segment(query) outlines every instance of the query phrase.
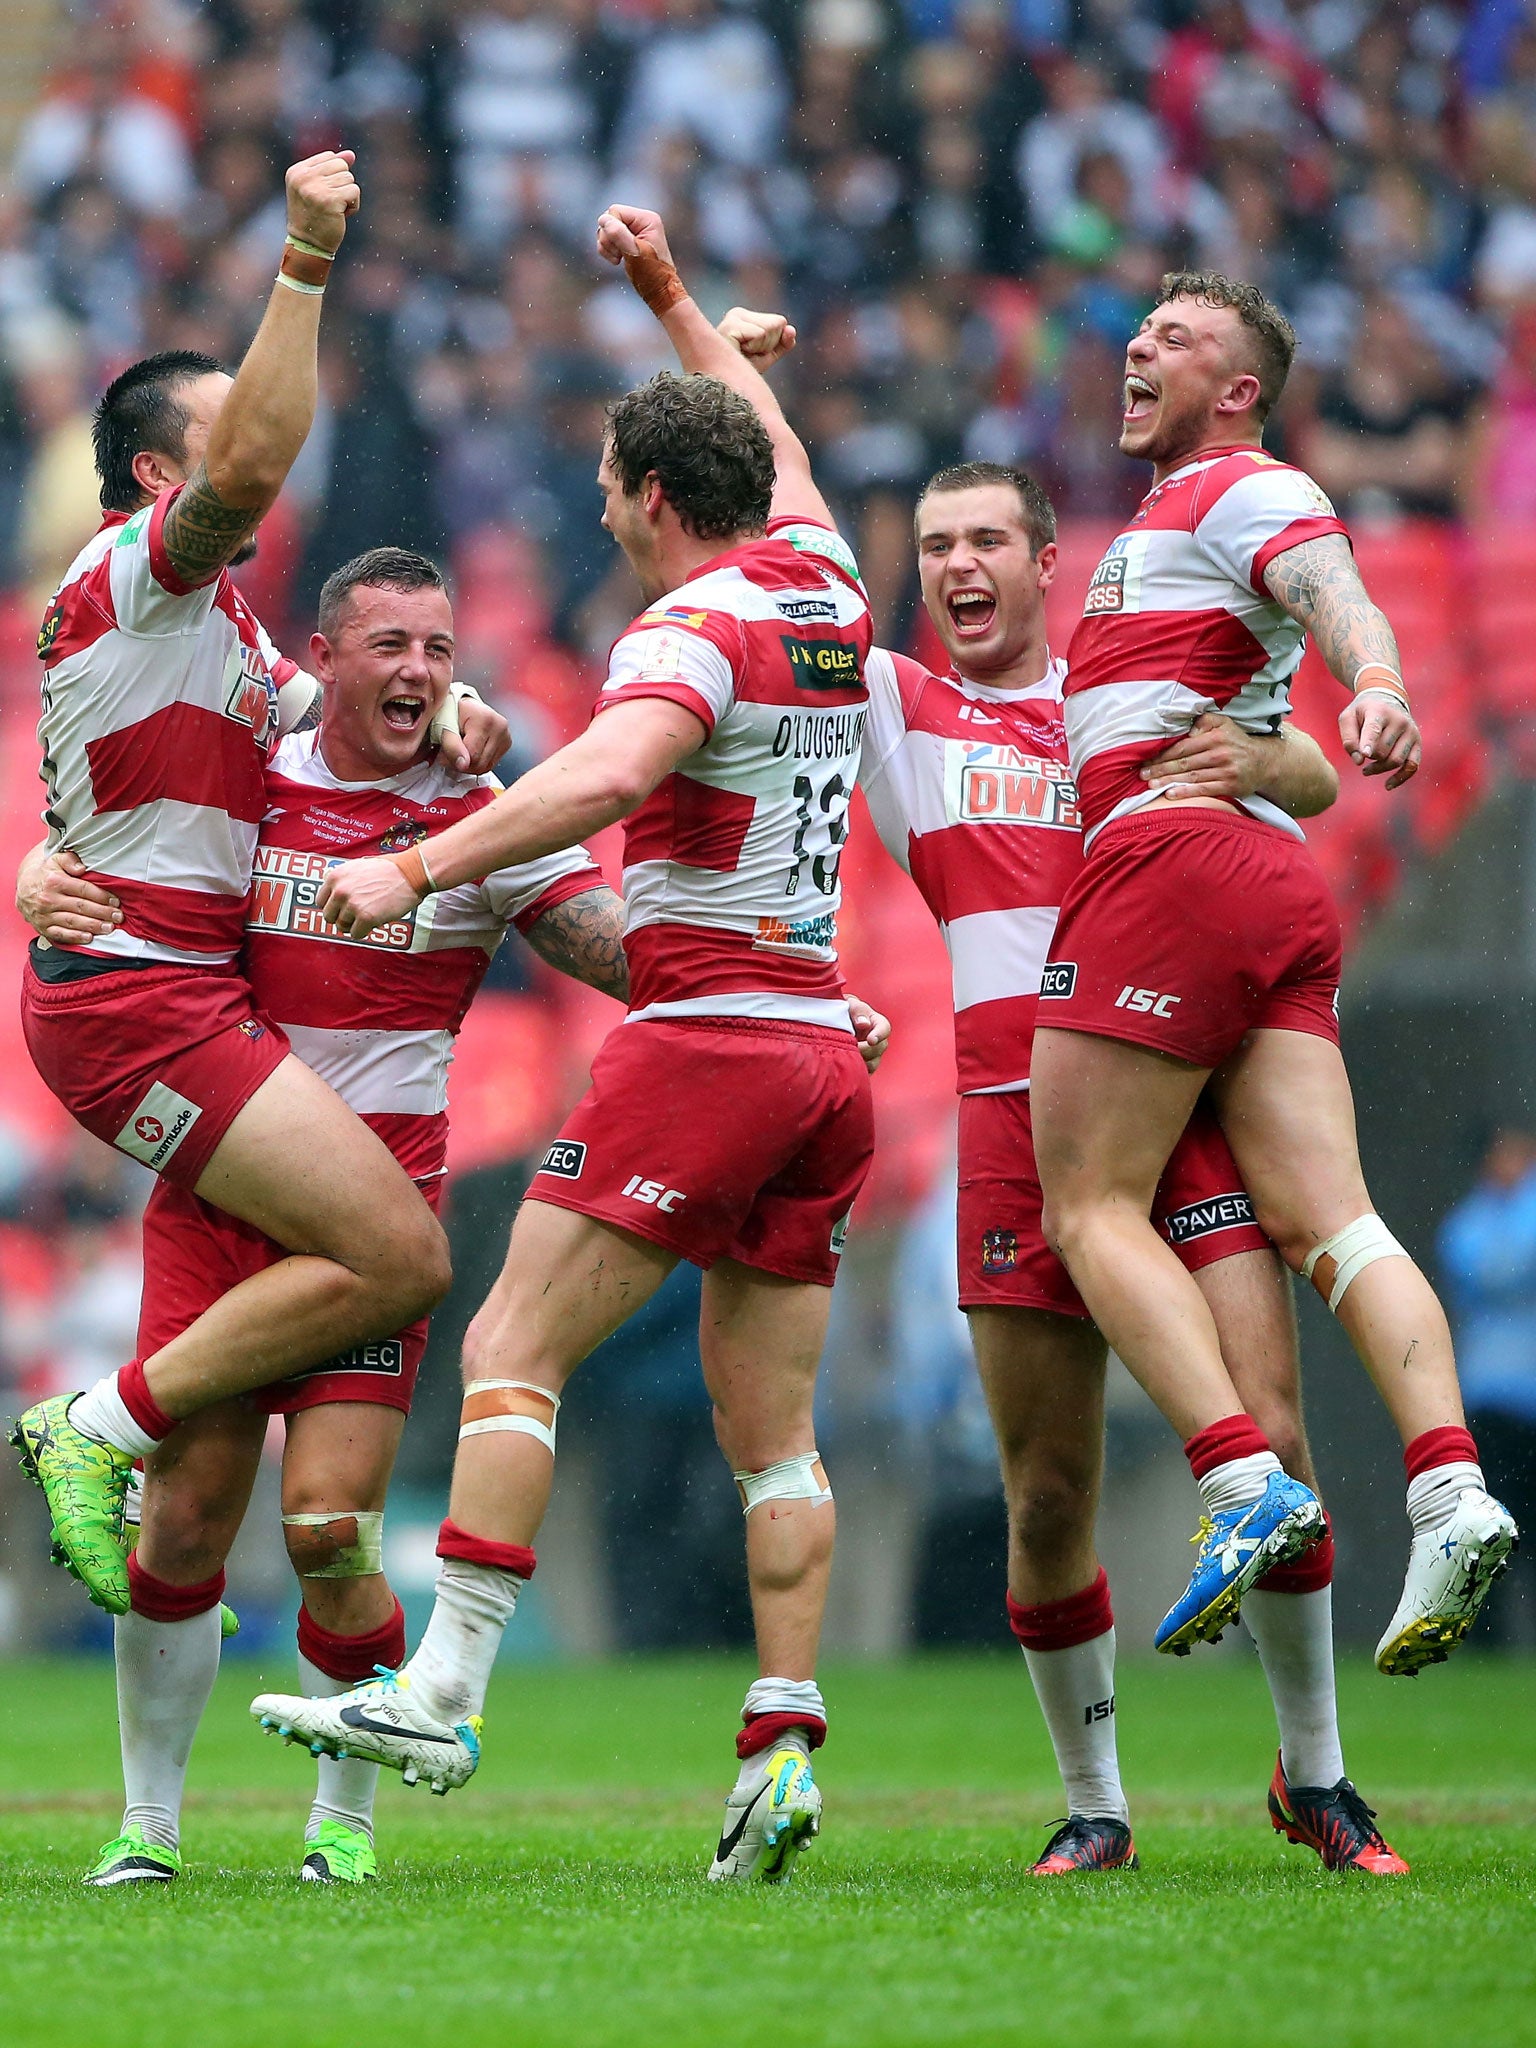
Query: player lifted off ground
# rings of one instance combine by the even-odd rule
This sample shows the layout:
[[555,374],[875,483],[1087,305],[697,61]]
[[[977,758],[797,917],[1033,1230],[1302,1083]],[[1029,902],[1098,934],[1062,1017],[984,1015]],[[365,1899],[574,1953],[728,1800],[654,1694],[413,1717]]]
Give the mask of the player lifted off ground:
[[1412,1542],[1404,1593],[1375,1653],[1383,1673],[1413,1675],[1463,1639],[1517,1537],[1512,1517],[1487,1493],[1462,1408],[1446,1317],[1427,1281],[1372,1209],[1359,1164],[1352,1100],[1337,1037],[1340,925],[1325,882],[1295,823],[1262,799],[1201,794],[1174,805],[1141,776],[1147,762],[1213,708],[1255,733],[1280,728],[1307,632],[1351,699],[1339,722],[1352,761],[1396,788],[1416,771],[1420,744],[1389,623],[1364,592],[1344,526],[1312,479],[1262,451],[1263,425],[1287,378],[1295,337],[1257,289],[1216,276],[1174,275],[1127,350],[1121,448],[1154,464],[1154,487],[1096,570],[1069,652],[1065,719],[1090,852],[1066,897],[1043,981],[1032,1098],[1047,1225],[1101,1330],[1182,1436],[1211,1519],[1188,1594],[1158,1632],[1162,1649],[1213,1635],[1235,1612],[1271,1542],[1303,1512],[1263,1430],[1234,1390],[1207,1304],[1149,1218],[1158,1180],[1208,1080],[1262,1226],[1340,1318],[1404,1439]]
[[99,404],[94,430],[105,520],[49,605],[38,644],[44,665],[42,736],[50,848],[68,850],[121,900],[121,922],[76,953],[32,949],[21,1000],[29,1049],[45,1081],[83,1125],[163,1176],[274,1238],[294,1255],[245,1281],[173,1340],[76,1397],[58,1397],[28,1411],[12,1433],[27,1471],[45,1488],[58,1555],[105,1609],[129,1608],[121,1510],[130,1467],[196,1410],[398,1328],[430,1310],[448,1285],[447,1245],[429,1209],[382,1144],[288,1048],[281,1030],[260,1014],[236,965],[283,665],[228,576],[280,489],[313,419],[322,288],[358,197],[350,153],[324,152],[287,173],[289,239],[263,321],[233,383],[208,357],[179,354],[148,359],[120,376]]
[[[514,1225],[505,1269],[465,1344],[466,1395],[435,1609],[421,1646],[399,1675],[326,1704],[266,1696],[252,1708],[264,1721],[427,1777],[439,1791],[463,1782],[477,1764],[479,1714],[499,1640],[529,1573],[552,1483],[556,1408],[569,1373],[651,1295],[681,1256],[705,1268],[699,1345],[721,1446],[740,1488],[761,1677],[748,1691],[737,1745],[740,1767],[711,1876],[780,1878],[819,1825],[820,1795],[808,1761],[827,1724],[814,1673],[835,1527],[831,1492],[816,1450],[812,1398],[844,1228],[873,1144],[869,1087],[835,962],[838,867],[864,721],[869,610],[850,554],[835,532],[804,460],[779,463],[753,408],[717,380],[658,376],[613,407],[598,476],[606,525],[634,565],[648,609],[619,640],[590,730],[429,848],[338,868],[321,900],[343,928],[363,933],[491,865],[554,851],[621,817],[627,821],[624,887],[632,1011],[594,1060],[592,1087],[551,1147]],[[604,249],[617,256],[618,225],[604,218]]]
[[[258,1007],[382,1140],[435,1210],[445,1174],[447,1074],[454,1036],[502,937],[515,924],[542,958],[623,1000],[622,907],[584,851],[557,852],[435,896],[365,943],[346,938],[313,907],[320,882],[339,851],[368,852],[418,842],[490,802],[495,784],[459,776],[427,752],[429,730],[451,687],[453,615],[439,571],[420,555],[381,548],[338,569],[322,590],[312,660],[325,688],[320,728],[282,739],[269,766],[242,965]],[[126,1806],[121,1834],[102,1851],[90,1883],[164,1882],[179,1873],[180,1798],[189,1751],[218,1666],[225,1561],[248,1504],[270,1414],[286,1417],[282,1523],[302,1592],[297,1641],[303,1690],[323,1696],[404,1659],[404,1616],[381,1570],[384,1499],[427,1336],[424,1320],[273,1386],[203,1410],[147,1456],[140,1539],[128,1567],[133,1609],[115,1627]],[[271,1239],[162,1177],[146,1210],[141,1352],[152,1355],[224,1294],[285,1255]],[[372,1762],[322,1759],[300,1865],[304,1878],[356,1882],[374,1875]],[[114,898],[95,886],[49,873],[39,858],[23,882],[24,907],[48,939],[70,946],[111,933]]]
[[[967,463],[931,479],[918,503],[915,525],[924,602],[953,665],[943,677],[877,647],[865,667],[871,702],[859,773],[878,831],[937,917],[952,959],[960,1104],[958,1251],[961,1292],[1000,1446],[1009,1511],[1008,1606],[1061,1766],[1070,1815],[1033,1868],[1041,1875],[1127,1866],[1135,1857],[1116,1752],[1113,1618],[1107,1578],[1095,1555],[1094,1519],[1102,1472],[1104,1344],[1044,1234],[1030,1125],[1028,1064],[1041,972],[1062,896],[1082,864],[1081,831],[1061,720],[1064,665],[1049,655],[1044,602],[1056,568],[1055,515],[1042,491],[1017,470]],[[1199,1103],[1157,1190],[1156,1220],[1207,1298],[1236,1382],[1296,1476],[1312,1485],[1290,1290],[1278,1257],[1256,1226],[1234,1162],[1208,1105]],[[1271,1569],[1244,1608],[1274,1699],[1282,1746],[1268,1800],[1273,1825],[1317,1850],[1329,1865],[1391,1875],[1404,1869],[1344,1772],[1334,1689],[1331,1624],[1332,1537],[1325,1532],[1298,1561]],[[1146,767],[1148,778],[1179,795],[1205,789],[1236,797],[1261,789],[1299,815],[1331,803],[1338,781],[1313,741],[1293,731],[1255,737],[1212,715]],[[781,317],[733,312],[721,326],[751,364],[738,387],[759,406],[771,436],[783,435],[782,416],[759,375],[795,338]],[[689,303],[665,314],[685,369],[716,354],[705,317]],[[660,220],[630,216],[632,231],[665,253]]]

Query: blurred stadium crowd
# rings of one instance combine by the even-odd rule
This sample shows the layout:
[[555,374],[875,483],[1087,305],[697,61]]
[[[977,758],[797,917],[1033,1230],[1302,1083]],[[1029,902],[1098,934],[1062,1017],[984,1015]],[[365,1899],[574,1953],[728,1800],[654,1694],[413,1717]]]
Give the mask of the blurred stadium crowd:
[[607,0],[75,0],[65,58],[19,139],[0,237],[0,437],[24,488],[0,505],[0,584],[47,585],[76,546],[88,398],[115,368],[154,345],[189,343],[235,359],[255,322],[280,234],[279,186],[286,161],[341,137],[359,149],[369,193],[327,314],[327,405],[263,579],[268,610],[300,612],[328,567],[380,533],[454,556],[480,662],[516,674],[544,718],[563,724],[576,686],[558,654],[604,645],[615,604],[590,484],[599,407],[663,359],[653,323],[593,257],[593,218],[610,196],[659,205],[703,301],[786,304],[801,326],[797,414],[852,525],[879,610],[892,621],[908,595],[907,493],[933,466],[965,454],[1028,462],[1070,516],[1114,515],[1135,497],[1138,478],[1113,450],[1121,345],[1163,267],[1188,263],[1253,277],[1286,307],[1301,334],[1301,373],[1284,410],[1284,441],[1351,515],[1536,516],[1536,30],[1519,0]]
[[[89,407],[112,374],[151,348],[189,345],[237,360],[258,319],[283,235],[282,169],[323,144],[356,148],[366,190],[326,307],[320,420],[242,584],[281,644],[302,655],[318,585],[339,561],[383,540],[424,549],[452,566],[462,673],[506,709],[525,760],[583,723],[606,646],[634,609],[628,573],[599,524],[594,476],[605,402],[670,359],[653,320],[593,252],[595,215],[611,198],[658,205],[699,302],[788,309],[801,344],[780,374],[827,491],[858,548],[883,638],[907,645],[916,629],[909,506],[929,471],[961,456],[1025,463],[1068,520],[1058,617],[1068,621],[1103,534],[1145,486],[1116,450],[1124,343],[1167,267],[1217,268],[1260,282],[1298,327],[1299,363],[1271,443],[1312,471],[1356,526],[1368,579],[1398,626],[1433,737],[1432,767],[1393,812],[1354,777],[1317,844],[1352,918],[1389,893],[1408,853],[1442,847],[1488,783],[1490,730],[1528,773],[1536,750],[1536,9],[1522,0],[454,0],[450,0],[68,0],[56,62],[0,176],[0,608],[0,868],[35,835],[35,668],[27,653],[42,602],[95,523]],[[848,1354],[893,1329],[892,1385],[855,1409],[928,1437],[939,1408],[983,1446],[957,1514],[986,1496],[977,1554],[995,1548],[995,1482],[941,1276],[926,1284],[924,1199],[942,1162],[952,1072],[938,940],[869,844],[850,861],[849,978],[898,1016],[873,1213],[909,1223],[906,1248],[852,1304]],[[137,1173],[66,1134],[29,1086],[9,1023],[13,1092],[0,1129],[0,1381],[29,1392],[90,1381],[133,1344]],[[477,1009],[454,1082],[467,1166],[494,1167],[543,1135],[605,1020],[510,967]],[[698,1434],[685,1302],[666,1364],[634,1368],[655,1412]],[[1329,732],[1337,707],[1313,677],[1311,730]],[[504,1186],[475,1226],[496,1237],[511,1197]],[[20,959],[15,929],[0,933],[0,969]]]

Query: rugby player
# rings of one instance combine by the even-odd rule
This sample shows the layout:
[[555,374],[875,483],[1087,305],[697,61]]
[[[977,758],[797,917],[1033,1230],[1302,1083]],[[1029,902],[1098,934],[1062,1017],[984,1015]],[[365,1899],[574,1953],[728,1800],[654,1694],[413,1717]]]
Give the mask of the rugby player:
[[[338,853],[415,843],[489,802],[496,784],[456,774],[427,750],[430,725],[448,697],[453,663],[453,614],[440,572],[421,555],[384,547],[345,564],[323,586],[311,657],[324,688],[320,728],[283,738],[270,762],[241,962],[257,1006],[377,1135],[435,1210],[446,1169],[448,1068],[454,1036],[503,936],[514,924],[541,958],[623,1001],[627,992],[621,905],[583,849],[554,853],[447,891],[362,943],[345,937],[313,907],[320,879]],[[180,1873],[179,1817],[187,1757],[218,1666],[225,1561],[248,1505],[270,1414],[285,1416],[282,1527],[302,1593],[297,1641],[302,1689],[318,1695],[342,1690],[405,1656],[404,1616],[381,1568],[384,1499],[426,1341],[425,1319],[293,1377],[203,1410],[147,1455],[140,1542],[127,1563],[133,1608],[115,1624],[126,1814],[87,1880],[96,1885],[165,1882]],[[285,1256],[281,1245],[163,1177],[146,1209],[141,1351],[152,1355],[222,1296]],[[361,1882],[374,1874],[372,1762],[322,1759],[299,1871],[308,1880]],[[107,891],[54,874],[35,858],[23,880],[24,909],[47,938],[68,946],[110,933],[115,905]]]
[[11,1437],[48,1499],[57,1555],[111,1613],[130,1606],[121,1512],[130,1469],[193,1412],[415,1322],[441,1298],[449,1279],[446,1241],[430,1210],[386,1147],[288,1047],[282,1030],[258,1010],[236,966],[283,663],[229,578],[304,442],[315,410],[317,334],[325,284],[359,195],[351,152],[322,152],[287,173],[289,236],[259,330],[232,382],[210,358],[177,352],[135,364],[107,390],[94,419],[104,525],[70,568],[42,623],[43,743],[50,848],[67,848],[121,902],[121,921],[74,952],[32,950],[21,1000],[29,1049],[48,1086],[87,1129],[295,1254],[252,1274],[167,1343],[75,1397],[59,1396],[26,1412]]
[[[977,462],[939,472],[917,501],[915,532],[925,606],[953,664],[945,677],[876,647],[865,666],[871,701],[859,773],[877,830],[939,921],[953,965],[960,1120],[958,1246],[961,1292],[1001,1453],[1009,1515],[1008,1610],[1052,1737],[1070,1813],[1033,1867],[1041,1875],[1131,1866],[1136,1858],[1116,1753],[1113,1619],[1108,1582],[1094,1549],[1094,1518],[1102,1476],[1104,1348],[1067,1273],[1045,1242],[1030,1128],[1028,1061],[1041,972],[1062,895],[1082,863],[1081,832],[1061,719],[1064,665],[1050,656],[1044,605],[1056,569],[1055,513],[1042,491],[1019,471]],[[1300,1409],[1300,1366],[1289,1284],[1277,1255],[1259,1230],[1218,1123],[1202,1100],[1180,1138],[1157,1191],[1156,1220],[1207,1298],[1235,1381],[1297,1478],[1316,1485]],[[1332,1535],[1326,1532],[1300,1560],[1271,1569],[1244,1607],[1270,1686],[1282,1742],[1267,1801],[1273,1825],[1338,1867],[1392,1875],[1405,1870],[1345,1773],[1337,1722],[1331,1623]],[[1260,789],[1299,816],[1327,807],[1338,780],[1314,742],[1290,728],[1258,737],[1211,715],[1143,769],[1172,801],[1201,790],[1238,798]],[[738,388],[755,400],[765,371],[795,340],[784,317],[734,310],[720,325],[751,366]],[[705,322],[669,323],[684,369],[695,367]],[[665,251],[663,225],[651,216],[635,232]]]
[[1390,624],[1364,591],[1345,527],[1312,479],[1262,450],[1263,426],[1287,379],[1295,338],[1258,289],[1215,275],[1173,274],[1127,350],[1121,449],[1153,464],[1153,488],[1099,564],[1069,650],[1065,719],[1089,854],[1066,896],[1043,979],[1031,1092],[1047,1226],[1099,1328],[1183,1437],[1210,1521],[1189,1588],[1158,1629],[1158,1648],[1176,1650],[1213,1635],[1232,1617],[1277,1536],[1307,1509],[1233,1385],[1207,1304],[1150,1219],[1156,1187],[1196,1101],[1209,1082],[1261,1226],[1341,1320],[1403,1439],[1412,1539],[1404,1592],[1375,1652],[1382,1673],[1411,1676],[1460,1644],[1517,1539],[1512,1517],[1487,1491],[1463,1413],[1447,1321],[1430,1284],[1373,1210],[1359,1163],[1352,1099],[1338,1041],[1340,925],[1325,882],[1294,822],[1262,798],[1201,793],[1173,804],[1140,773],[1150,759],[1214,708],[1254,733],[1281,727],[1307,633],[1350,698],[1339,724],[1351,760],[1395,789],[1415,773],[1421,749]]
[[[827,1727],[815,1670],[836,1513],[815,1442],[812,1400],[838,1254],[873,1145],[870,1092],[835,962],[838,871],[864,720],[869,611],[858,575],[798,448],[779,458],[751,405],[713,378],[660,375],[613,407],[598,474],[607,526],[635,569],[647,608],[617,643],[591,728],[430,847],[338,867],[320,901],[344,930],[365,933],[489,865],[547,854],[623,817],[630,1014],[594,1060],[592,1087],[549,1150],[514,1225],[505,1268],[465,1343],[466,1397],[434,1614],[417,1652],[400,1673],[330,1702],[263,1695],[252,1707],[264,1724],[389,1764],[444,1791],[465,1781],[478,1762],[480,1709],[503,1628],[536,1561],[533,1547],[552,1486],[556,1409],[569,1373],[686,1258],[705,1269],[699,1345],[721,1446],[741,1491],[760,1676],[747,1693],[737,1745],[739,1769],[710,1876],[779,1880],[818,1829],[821,1799],[809,1759]],[[621,218],[605,214],[599,244],[614,261],[635,251]]]

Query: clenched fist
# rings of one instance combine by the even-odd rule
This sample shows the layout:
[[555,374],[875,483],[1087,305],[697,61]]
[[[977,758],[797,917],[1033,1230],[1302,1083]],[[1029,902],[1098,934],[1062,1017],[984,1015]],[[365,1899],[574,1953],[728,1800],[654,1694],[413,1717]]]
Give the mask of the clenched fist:
[[361,192],[353,172],[355,158],[353,151],[325,151],[292,166],[286,174],[288,232],[293,236],[331,254],[339,248],[346,232],[346,218],[359,209]]

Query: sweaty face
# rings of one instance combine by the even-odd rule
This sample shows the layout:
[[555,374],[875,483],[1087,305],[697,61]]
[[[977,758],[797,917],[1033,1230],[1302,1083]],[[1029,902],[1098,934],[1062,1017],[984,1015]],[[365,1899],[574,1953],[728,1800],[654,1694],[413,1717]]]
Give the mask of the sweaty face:
[[1158,306],[1147,318],[1127,348],[1120,450],[1166,468],[1219,438],[1225,424],[1246,435],[1253,425],[1252,403],[1221,409],[1246,382],[1257,389],[1242,341],[1242,324],[1234,310],[1181,299]]
[[918,511],[917,536],[920,579],[925,606],[947,651],[962,673],[980,682],[1002,677],[1039,638],[1044,596],[1054,564],[1054,543],[1034,555],[1017,491],[1002,483],[928,493]]
[[334,633],[328,640],[316,634],[313,649],[325,689],[322,713],[322,744],[328,764],[343,781],[400,773],[420,756],[433,718],[452,683],[454,645],[452,609],[445,590],[433,588],[403,591],[362,585],[349,592]]

